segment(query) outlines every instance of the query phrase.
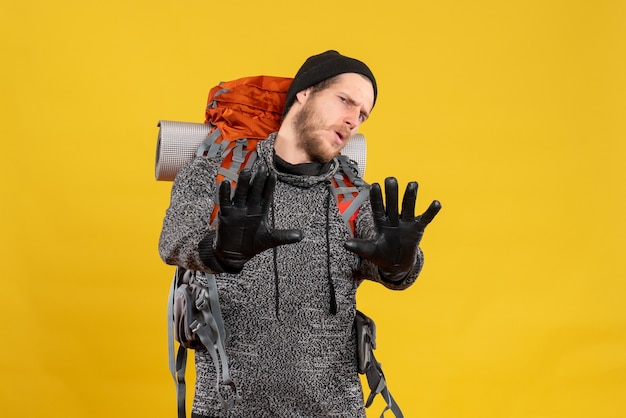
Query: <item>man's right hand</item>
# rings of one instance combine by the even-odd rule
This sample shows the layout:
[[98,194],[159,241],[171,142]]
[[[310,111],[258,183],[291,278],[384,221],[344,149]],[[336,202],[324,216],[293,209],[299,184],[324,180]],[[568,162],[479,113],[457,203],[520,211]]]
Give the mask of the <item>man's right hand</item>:
[[231,186],[230,181],[223,181],[219,187],[220,210],[218,215],[217,234],[215,249],[215,253],[221,262],[235,269],[241,269],[245,263],[255,255],[269,249],[281,245],[299,242],[304,237],[301,230],[272,230],[267,220],[270,205],[277,178],[275,173],[268,174],[266,166],[262,166],[252,180],[252,172],[248,169],[242,170],[239,175],[233,198],[231,200]]

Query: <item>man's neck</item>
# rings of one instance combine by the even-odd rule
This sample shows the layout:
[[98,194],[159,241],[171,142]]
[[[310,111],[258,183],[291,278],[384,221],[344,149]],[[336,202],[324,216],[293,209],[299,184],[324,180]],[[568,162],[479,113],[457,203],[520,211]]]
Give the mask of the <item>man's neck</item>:
[[292,164],[299,164],[312,162],[307,153],[297,145],[297,139],[292,129],[288,129],[284,124],[278,132],[274,144],[274,150],[277,156],[286,162]]
[[275,154],[274,157],[274,163],[278,171],[289,174],[297,175],[318,176],[324,174],[329,170],[331,163],[310,162],[297,164],[292,164],[282,159],[279,155]]

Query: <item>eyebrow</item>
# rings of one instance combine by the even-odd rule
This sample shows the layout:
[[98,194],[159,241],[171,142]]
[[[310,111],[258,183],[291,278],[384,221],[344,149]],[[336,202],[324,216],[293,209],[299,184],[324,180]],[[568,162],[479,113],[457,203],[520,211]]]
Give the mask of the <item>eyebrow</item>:
[[[348,102],[353,106],[359,106],[358,103],[356,103],[348,93],[345,92],[341,94],[343,94]],[[370,113],[366,111],[362,111],[361,113],[365,118],[365,119],[369,118],[369,115]]]

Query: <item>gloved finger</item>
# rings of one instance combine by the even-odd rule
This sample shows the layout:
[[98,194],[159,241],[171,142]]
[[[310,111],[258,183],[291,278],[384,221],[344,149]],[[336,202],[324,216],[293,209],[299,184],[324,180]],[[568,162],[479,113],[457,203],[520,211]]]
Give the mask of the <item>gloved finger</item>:
[[247,201],[248,213],[253,214],[257,214],[261,212],[262,200],[262,196],[263,196],[267,178],[267,170],[265,166],[261,166],[254,176],[250,185],[248,193]]
[[424,228],[431,222],[441,209],[442,207],[441,203],[437,200],[434,200],[429,207],[419,218],[419,222]]
[[383,202],[382,193],[379,183],[375,183],[371,186],[370,195],[370,202],[372,210],[374,222],[378,224],[379,223],[385,221],[385,210]]
[[244,169],[239,174],[234,196],[233,201],[235,207],[244,208],[247,204],[248,191],[250,187],[250,181],[252,174],[249,169]]
[[231,186],[230,181],[226,180],[220,183],[219,188],[219,203],[221,211],[227,210],[231,205]]
[[280,245],[291,244],[296,243],[302,240],[303,234],[301,230],[293,229],[288,229],[284,230],[273,230],[271,234],[270,244],[272,248]]
[[385,202],[387,218],[389,219],[389,226],[397,226],[399,222],[398,205],[398,183],[396,177],[387,177],[385,180]]
[[372,241],[368,240],[360,239],[348,239],[344,244],[345,249],[354,253],[358,255],[363,258],[368,259],[377,249],[376,245]]
[[277,179],[276,173],[270,173],[267,177],[264,188],[263,192],[262,209],[263,213],[269,213],[269,207],[271,203],[273,198],[273,194],[275,187]]
[[417,196],[418,184],[417,182],[408,182],[403,198],[402,206],[401,219],[402,221],[409,222],[414,221],[415,217],[414,213],[415,209],[415,205]]

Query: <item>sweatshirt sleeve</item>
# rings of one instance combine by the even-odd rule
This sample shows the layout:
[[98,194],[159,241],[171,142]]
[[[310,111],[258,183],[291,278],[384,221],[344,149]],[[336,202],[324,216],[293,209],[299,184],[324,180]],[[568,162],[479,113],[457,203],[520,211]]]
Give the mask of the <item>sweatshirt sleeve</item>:
[[[390,289],[395,290],[404,290],[411,286],[416,280],[423,266],[424,258],[422,250],[418,247],[416,259],[412,267],[403,278],[397,281],[390,281],[385,279],[377,265],[367,260],[362,259],[358,270],[356,274],[359,280],[368,280],[377,282]],[[368,198],[360,207],[356,222],[356,237],[364,239],[373,239],[375,232],[375,227],[370,202]]]
[[187,269],[218,273],[222,271],[216,263],[212,251],[212,240],[214,233],[209,224],[210,216],[214,206],[213,198],[216,190],[215,181],[220,162],[202,157],[196,157],[181,168],[174,181],[171,194],[170,203],[165,215],[159,241],[159,253],[163,261],[168,264],[181,266]]

